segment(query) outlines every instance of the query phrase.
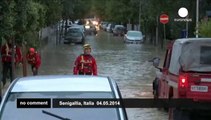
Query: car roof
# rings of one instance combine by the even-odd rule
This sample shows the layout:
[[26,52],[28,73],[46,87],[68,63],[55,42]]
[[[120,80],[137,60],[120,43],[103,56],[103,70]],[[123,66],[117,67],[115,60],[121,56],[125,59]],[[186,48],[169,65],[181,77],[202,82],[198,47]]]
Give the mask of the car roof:
[[125,27],[122,25],[115,25],[115,27]]
[[82,92],[86,91],[93,92],[93,91],[100,92],[112,92],[112,90],[110,86],[109,78],[107,77],[91,76],[87,76],[67,75],[52,75],[50,76],[39,76],[27,77],[19,78],[14,84],[11,90],[11,92],[59,92],[66,91],[64,92],[73,91],[77,91]]
[[181,38],[183,39],[179,39],[175,40],[174,44],[183,44],[187,42],[200,42],[205,41],[203,42],[207,41],[211,41],[211,38]]
[[[183,58],[182,56],[180,59],[180,57],[185,51],[189,51],[189,50],[193,51],[193,47],[192,49],[193,46],[194,48],[194,55],[197,54],[197,51],[200,51],[200,48],[194,47],[195,46],[195,45],[199,45],[200,46],[202,44],[210,46],[211,44],[211,38],[182,38],[180,39],[176,39],[174,42],[170,42],[169,44],[169,48],[173,47],[172,51],[171,59],[169,68],[169,72],[175,74],[175,75],[179,75],[179,71],[181,67],[181,58]],[[192,46],[192,47],[186,47],[188,46],[186,45]],[[172,45],[173,43],[173,46]]]
[[132,30],[127,31],[130,32],[139,32],[140,34],[140,31]]
[[142,32],[133,30],[130,30],[126,33],[138,33],[142,34]]

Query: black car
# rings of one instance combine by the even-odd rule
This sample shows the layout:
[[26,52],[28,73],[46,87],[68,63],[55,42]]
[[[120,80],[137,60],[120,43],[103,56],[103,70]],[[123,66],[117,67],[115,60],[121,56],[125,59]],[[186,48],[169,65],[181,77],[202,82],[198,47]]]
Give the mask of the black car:
[[88,35],[86,34],[90,35],[94,34],[95,36],[97,34],[97,30],[95,26],[93,25],[85,25],[85,34]]
[[122,25],[115,25],[114,29],[113,30],[113,36],[120,36],[118,35],[123,36],[124,36],[125,32],[125,27]]

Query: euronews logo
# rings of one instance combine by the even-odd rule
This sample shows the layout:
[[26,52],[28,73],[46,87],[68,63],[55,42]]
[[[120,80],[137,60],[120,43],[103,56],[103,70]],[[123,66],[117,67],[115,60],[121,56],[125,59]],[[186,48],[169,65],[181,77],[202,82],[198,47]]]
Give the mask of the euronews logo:
[[177,22],[190,22],[193,20],[190,18],[188,18],[188,11],[185,7],[181,7],[178,11],[178,15],[182,18],[175,18],[174,21]]

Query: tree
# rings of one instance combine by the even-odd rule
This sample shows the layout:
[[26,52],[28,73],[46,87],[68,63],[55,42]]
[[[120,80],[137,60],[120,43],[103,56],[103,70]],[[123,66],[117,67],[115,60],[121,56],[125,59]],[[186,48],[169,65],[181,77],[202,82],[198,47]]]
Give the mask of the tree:
[[62,15],[63,7],[64,3],[63,5],[62,0],[37,0],[37,3],[41,3],[39,4],[43,5],[43,7],[46,13],[45,16],[42,16],[46,18],[45,19],[46,26],[54,25],[55,24],[62,19]]
[[208,21],[204,20],[200,22],[199,27],[199,35],[203,37],[211,37],[211,21]]
[[93,3],[92,6],[92,11],[95,11],[95,14],[102,20],[106,20],[107,19],[106,10],[106,6],[107,0],[93,0],[92,3]]
[[0,10],[1,14],[0,21],[0,39],[1,39],[0,41],[1,45],[3,40],[4,42],[4,38],[5,36],[9,36],[11,37],[15,35],[15,31],[13,29],[15,21],[15,16],[14,18],[15,12],[14,14],[13,9],[15,5],[15,4],[14,0],[1,0],[0,3]]
[[74,4],[73,11],[73,16],[70,16],[70,18],[72,18],[74,20],[78,19],[82,19],[86,17],[87,15],[91,13],[92,5],[93,4],[92,0],[77,0],[73,3],[71,4]]

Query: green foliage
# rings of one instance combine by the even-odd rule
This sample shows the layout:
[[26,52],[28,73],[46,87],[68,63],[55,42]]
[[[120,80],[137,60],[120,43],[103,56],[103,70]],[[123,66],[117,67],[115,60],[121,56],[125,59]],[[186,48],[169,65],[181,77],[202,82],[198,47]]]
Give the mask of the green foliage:
[[44,27],[45,19],[45,10],[43,5],[37,2],[35,2],[32,0],[27,0],[26,5],[27,5],[26,10],[27,19],[26,24],[27,22],[26,27],[27,31],[24,32],[24,39],[21,39],[28,44],[26,45],[28,46],[32,46],[34,47],[39,45],[39,41],[38,34],[39,30],[43,28]]
[[17,0],[16,0],[16,4],[15,8],[16,16],[15,15],[16,20],[15,22],[14,29],[16,32],[15,39],[16,37],[16,43],[21,44],[22,44],[22,41],[24,37],[24,34],[27,30],[26,26],[27,24],[27,13],[26,15],[27,11],[26,7],[27,5],[27,0],[21,0],[23,1]]
[[[13,7],[14,9],[15,4],[14,0],[6,1],[8,0],[4,0],[0,2],[1,9],[0,9],[2,17],[1,16],[0,23],[0,38],[2,38],[5,36],[12,36],[16,33],[15,32],[13,29],[15,21],[14,15],[16,14],[13,11]],[[2,42],[3,39],[0,41]]]
[[64,0],[62,4],[63,4],[63,8],[62,15],[63,19],[69,19],[72,15],[73,17],[74,10],[73,12],[74,4],[75,0]]
[[74,19],[72,20],[77,19],[81,19],[85,18],[85,16],[89,14],[91,9],[93,6],[90,5],[92,5],[92,1],[90,0],[77,0],[73,3],[71,4],[74,4],[73,11],[73,15],[69,17],[71,18],[69,19]]
[[[179,17],[177,13],[180,7],[185,7],[188,9],[189,13],[189,18],[192,18],[192,22],[189,23],[189,37],[193,37],[194,36],[195,28],[196,6],[196,1],[194,0],[179,0],[175,1],[171,0],[119,0],[93,0],[95,7],[94,11],[96,11],[97,15],[103,19],[103,20],[112,21],[120,23],[121,22],[125,23],[126,21],[128,24],[130,19],[130,23],[135,24],[141,22],[141,27],[143,31],[144,29],[145,34],[152,34],[152,30],[154,32],[153,36],[155,36],[155,29],[157,25],[159,27],[160,35],[161,39],[163,34],[163,32],[162,34],[163,28],[162,24],[159,21],[159,16],[163,13],[165,13],[169,15],[170,19],[169,23],[166,26],[167,37],[172,38],[172,39],[180,37],[181,30],[185,29],[186,27],[186,23],[184,22],[175,22],[174,19]],[[209,8],[211,4],[209,0],[204,0],[200,1],[200,18],[201,18],[205,15],[205,11],[210,9]],[[141,18],[139,22],[139,19],[139,12],[140,10]],[[158,25],[157,23],[158,20]]]
[[101,20],[103,20],[107,19],[106,12],[106,5],[107,1],[106,3],[107,0],[94,0],[93,2],[92,11],[95,11],[95,14],[100,17]]
[[28,1],[27,12],[27,20],[28,22],[27,27],[29,31],[36,31],[38,28],[39,22],[38,24],[39,16],[39,12],[38,14],[39,9],[38,11],[39,4],[34,2],[31,0]]
[[106,6],[106,10],[105,10],[107,18],[109,21],[113,21],[118,23],[123,22],[127,22],[130,18],[131,8],[128,4],[130,3],[124,0],[116,1],[118,0],[109,0],[108,2],[107,0]]
[[63,9],[62,14],[63,19],[68,19],[72,20],[79,19],[83,19],[86,15],[90,14],[90,10],[92,6],[91,7],[92,3],[92,0],[63,0],[62,5],[63,5]]
[[25,40],[27,44],[27,47],[30,47],[39,48],[40,46],[39,36],[38,36],[37,32],[36,32],[29,31],[25,33],[25,37],[26,39]]
[[[176,38],[180,36],[180,31],[186,27],[186,24],[181,22],[174,22],[174,18],[178,18],[177,12],[180,7],[184,7],[188,8],[189,12],[189,17],[194,20],[189,24],[189,35],[193,36],[195,31],[195,11],[196,2],[192,0],[179,0],[175,1],[169,0],[161,0],[163,1],[155,0],[0,0],[0,44],[4,40],[4,36],[15,36],[17,43],[24,43],[26,40],[29,46],[38,46],[38,31],[47,26],[53,25],[57,23],[62,19],[72,19],[70,20],[80,19],[89,16],[96,16],[101,18],[101,20],[105,20],[118,23],[128,23],[129,21],[134,24],[141,23],[141,27],[145,35],[155,36],[155,27],[158,26],[162,38],[162,32],[163,26],[159,22],[159,18],[160,14],[164,13],[168,14],[170,18],[170,22],[166,26],[167,33],[167,37]],[[200,19],[205,15],[205,11],[210,7],[211,3],[209,0],[200,1]],[[203,36],[209,36],[209,28],[210,22],[206,23],[202,22],[200,25],[200,34]],[[142,16],[139,22],[139,14]]]
[[62,16],[63,7],[62,0],[37,0],[39,3],[43,5],[42,10],[43,8],[46,13],[43,17],[44,17],[45,21],[45,22],[47,25],[47,26],[55,24],[60,20],[61,20]]
[[39,44],[38,33],[41,29],[48,25],[51,25],[56,23],[61,19],[62,11],[62,6],[61,0],[44,0],[46,1],[40,0],[1,0],[0,3],[0,35],[1,41],[0,39],[1,43],[5,35],[6,36],[11,36],[15,37],[16,43],[21,43],[25,42],[29,43],[26,45],[31,46],[36,46]]
[[202,21],[199,25],[199,35],[203,37],[211,37],[211,21]]

